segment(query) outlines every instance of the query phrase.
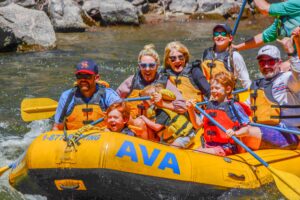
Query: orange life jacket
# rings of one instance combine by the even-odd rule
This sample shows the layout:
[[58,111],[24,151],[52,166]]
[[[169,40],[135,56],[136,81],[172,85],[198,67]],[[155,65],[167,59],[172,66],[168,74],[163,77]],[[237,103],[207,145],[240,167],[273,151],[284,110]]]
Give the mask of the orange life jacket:
[[[233,101],[224,102],[220,104],[214,106],[214,102],[209,101],[207,105],[206,112],[208,114],[224,127],[226,130],[229,129],[238,130],[241,126],[239,121],[233,121],[233,115],[230,110],[230,107],[235,110],[233,103]],[[217,143],[224,144],[229,143],[234,144],[235,142],[230,138],[225,133],[206,117],[204,117],[203,121],[204,133],[204,137],[206,142],[209,143]],[[238,118],[238,116],[235,117]]]
[[[105,93],[105,89],[103,87],[99,87],[98,91],[95,93],[88,103],[85,102],[80,96],[76,96],[76,91],[69,95],[73,95],[74,102],[73,107],[71,113],[66,116],[65,123],[67,129],[70,130],[78,129],[84,126],[85,125],[89,124],[96,120],[105,116],[104,112],[106,109],[103,102],[102,101],[104,98]],[[95,125],[96,126],[101,127],[105,126],[105,122],[102,122]],[[66,106],[68,107],[70,102],[66,102]]]

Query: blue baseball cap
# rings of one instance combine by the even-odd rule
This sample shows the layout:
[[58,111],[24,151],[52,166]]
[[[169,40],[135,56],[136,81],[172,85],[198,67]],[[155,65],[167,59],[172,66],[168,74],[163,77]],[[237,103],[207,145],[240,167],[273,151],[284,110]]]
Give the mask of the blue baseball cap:
[[224,23],[226,24],[217,24],[213,29],[213,31],[214,33],[217,28],[221,28],[225,30],[227,34],[230,34],[231,36],[232,32],[231,28],[228,24]]
[[83,59],[85,60],[81,60],[76,66],[76,70],[75,74],[81,73],[90,74],[98,74],[98,66],[97,64],[94,60],[90,59]]

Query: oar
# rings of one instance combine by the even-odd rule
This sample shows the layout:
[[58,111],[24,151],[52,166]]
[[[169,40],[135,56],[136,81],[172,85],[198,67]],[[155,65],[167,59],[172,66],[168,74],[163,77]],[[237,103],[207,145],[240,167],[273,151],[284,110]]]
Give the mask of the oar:
[[[55,113],[58,103],[58,102],[49,98],[27,98],[22,101],[21,106],[21,116],[23,120],[27,122],[35,120],[44,119],[46,119],[52,117]],[[123,100],[129,102],[134,101],[139,101],[148,100],[151,98],[148,96],[144,96],[146,97],[143,97],[129,98]]]
[[[272,167],[265,161],[261,158],[247,146],[234,136],[230,137],[237,143],[241,146],[270,171],[274,179],[276,185],[279,190],[283,195],[289,199],[300,199],[300,178],[292,174],[276,169]],[[197,109],[206,117],[218,127],[223,131],[226,132],[226,129],[202,109],[198,106],[196,104],[196,109]]]
[[236,21],[235,22],[235,23],[232,33],[231,33],[233,37],[235,35],[239,24],[241,18],[245,7],[247,2],[247,0],[243,0],[241,8],[239,12],[239,14]]
[[264,125],[266,124],[252,123],[251,121],[250,125],[252,126],[261,127],[269,128],[284,132],[289,133],[295,134],[296,135],[300,135],[300,131],[288,129],[274,126]]

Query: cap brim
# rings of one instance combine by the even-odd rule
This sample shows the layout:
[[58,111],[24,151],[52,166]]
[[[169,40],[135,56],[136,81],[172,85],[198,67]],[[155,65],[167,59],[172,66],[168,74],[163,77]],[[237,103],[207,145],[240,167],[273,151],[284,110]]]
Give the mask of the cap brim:
[[74,73],[76,74],[83,73],[87,74],[91,74],[92,75],[97,74],[95,72],[88,70],[79,70]]
[[274,59],[278,59],[280,58],[276,58],[267,54],[261,54],[257,56],[256,59],[258,59],[263,56],[267,56],[273,58]]

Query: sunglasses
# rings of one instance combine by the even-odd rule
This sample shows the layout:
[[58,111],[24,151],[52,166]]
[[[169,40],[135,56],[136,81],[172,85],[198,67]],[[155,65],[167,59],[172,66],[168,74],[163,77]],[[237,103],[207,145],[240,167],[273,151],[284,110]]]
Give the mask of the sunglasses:
[[139,63],[139,67],[143,69],[146,69],[148,67],[150,69],[155,69],[157,64],[155,62],[153,63]]
[[77,79],[88,79],[88,80],[92,79],[93,75],[91,74],[77,74],[75,75]]
[[277,63],[278,59],[270,59],[268,60],[259,60],[259,65],[262,67],[268,65],[269,66],[273,66]]
[[175,62],[177,59],[181,61],[183,61],[185,59],[184,55],[180,55],[178,56],[169,56],[169,60],[170,58],[171,62]]
[[221,36],[226,37],[227,36],[227,32],[223,31],[221,32],[214,32],[213,35],[215,37],[217,37],[221,35]]

